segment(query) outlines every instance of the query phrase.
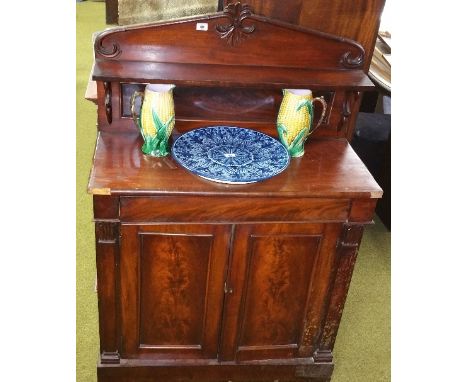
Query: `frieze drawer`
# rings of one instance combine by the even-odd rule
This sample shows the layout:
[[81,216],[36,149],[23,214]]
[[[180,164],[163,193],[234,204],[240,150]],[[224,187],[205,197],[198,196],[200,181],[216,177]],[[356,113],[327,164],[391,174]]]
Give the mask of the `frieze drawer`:
[[187,222],[230,222],[267,221],[345,221],[348,215],[349,207],[349,199],[341,199],[298,198],[260,197],[249,198],[237,197],[189,196],[175,196],[163,197],[120,197],[120,218],[122,222],[154,222],[161,221],[166,222],[170,221]]

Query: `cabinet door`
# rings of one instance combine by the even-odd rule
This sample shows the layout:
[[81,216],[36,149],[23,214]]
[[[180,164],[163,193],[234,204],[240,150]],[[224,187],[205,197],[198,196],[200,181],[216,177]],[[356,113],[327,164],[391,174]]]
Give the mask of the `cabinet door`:
[[239,225],[235,227],[232,264],[228,280],[226,303],[220,358],[224,360],[245,360],[302,357],[311,357],[314,350],[314,344],[317,340],[324,311],[324,307],[336,253],[336,245],[341,225],[333,223],[327,224],[282,224]]
[[227,264],[231,227],[226,225],[154,224],[156,225],[122,225],[121,230],[121,255],[120,264],[121,286],[122,358],[216,358],[217,354],[224,292],[224,282]]

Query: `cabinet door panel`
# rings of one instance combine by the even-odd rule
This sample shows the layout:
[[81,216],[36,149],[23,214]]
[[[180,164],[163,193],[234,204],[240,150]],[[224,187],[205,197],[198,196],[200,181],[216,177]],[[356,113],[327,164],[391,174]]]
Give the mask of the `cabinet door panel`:
[[234,239],[232,267],[229,278],[229,286],[232,290],[226,301],[226,310],[221,351],[221,358],[227,360],[244,360],[268,358],[283,358],[312,356],[314,342],[323,313],[323,306],[334,261],[336,242],[340,229],[340,224],[260,224],[256,225],[244,225],[236,227]]
[[122,319],[124,356],[128,358],[148,357],[163,358],[216,358],[224,293],[223,286],[228,256],[230,227],[222,225],[177,225],[140,225],[122,226],[121,288],[122,292]]
[[320,235],[278,235],[273,236],[265,235],[254,235],[250,237],[251,242],[250,255],[246,278],[246,285],[244,299],[244,313],[241,331],[240,342],[244,347],[274,345],[297,344],[301,321],[297,319],[304,316],[304,305],[307,295],[314,256],[320,243]]

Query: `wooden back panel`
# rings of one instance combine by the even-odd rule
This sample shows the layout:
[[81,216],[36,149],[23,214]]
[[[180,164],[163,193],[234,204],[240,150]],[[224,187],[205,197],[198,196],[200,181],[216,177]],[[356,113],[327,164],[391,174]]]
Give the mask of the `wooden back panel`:
[[[366,74],[369,69],[380,23],[380,18],[385,5],[385,0],[257,0],[248,0],[250,4],[257,14],[294,24],[354,40],[364,48],[363,70]],[[360,106],[362,94],[350,109],[347,119],[347,138],[351,140],[354,130],[356,118]],[[233,0],[220,0],[221,9]]]
[[[261,0],[249,0],[249,3],[257,14],[284,21],[290,23],[351,39],[359,43],[365,50],[364,63],[363,67],[366,73],[369,67],[380,21],[380,16],[384,8],[385,0]],[[225,6],[233,0],[224,0]]]
[[[98,67],[102,61],[128,61],[145,62],[248,66],[327,69],[361,68],[365,50],[358,44],[351,40],[253,14],[249,6],[237,3],[228,5],[225,12],[175,21],[111,29],[102,33],[95,40],[96,63]],[[196,29],[204,24],[204,30]]]
[[[275,128],[277,115],[282,98],[281,90],[242,88],[210,88],[176,87],[174,91],[174,97],[176,120],[174,134],[183,133],[197,127],[217,125],[226,125],[237,126],[255,129],[276,137],[277,133]],[[101,131],[114,132],[133,132],[137,131],[130,113],[130,98],[134,91],[143,91],[146,84],[139,83],[113,82],[108,85],[110,96],[106,97],[106,90],[103,82],[98,81],[98,127]],[[328,105],[323,123],[312,135],[316,137],[344,138],[348,136],[350,111],[356,100],[356,92],[341,90],[322,90],[313,92],[314,97],[323,96]],[[313,127],[317,123],[322,111],[320,103],[316,103]],[[137,100],[135,109],[139,110],[139,100]],[[108,97],[108,107],[104,106]],[[107,111],[109,111],[110,123],[108,118]]]
[[[295,25],[267,17],[255,15],[248,5],[238,3],[227,5],[224,12],[164,22],[116,28],[102,32],[95,38],[95,63],[93,77],[97,80],[98,100],[98,125],[100,130],[118,132],[136,131],[129,110],[129,99],[135,90],[142,90],[146,83],[174,83],[176,87],[174,94],[176,117],[176,133],[197,127],[222,124],[254,128],[274,136],[276,132],[274,128],[279,107],[282,97],[281,88],[310,88],[316,96],[323,96],[328,104],[325,121],[314,135],[339,138],[350,136],[349,118],[361,91],[373,86],[362,69],[365,51],[357,42],[344,38]],[[315,116],[316,123],[321,113],[321,106],[317,105]]]

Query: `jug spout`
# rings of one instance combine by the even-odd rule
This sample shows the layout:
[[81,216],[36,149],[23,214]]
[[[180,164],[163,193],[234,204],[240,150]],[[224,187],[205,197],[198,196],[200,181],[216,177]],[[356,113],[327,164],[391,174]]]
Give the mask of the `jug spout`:
[[145,89],[150,92],[159,93],[165,93],[172,90],[175,86],[174,84],[148,84]]

